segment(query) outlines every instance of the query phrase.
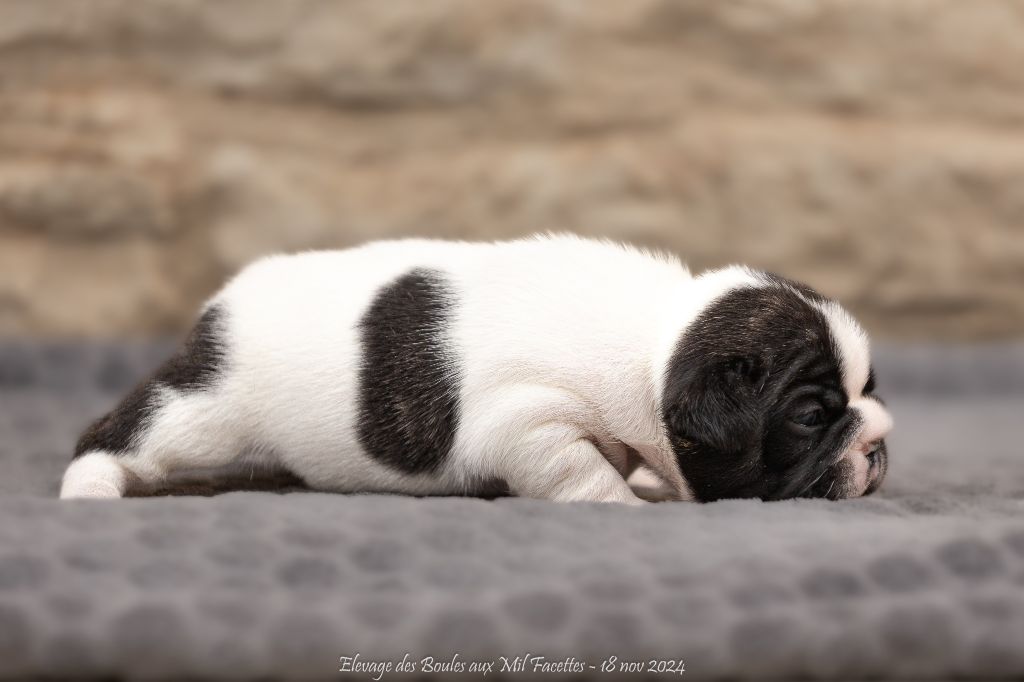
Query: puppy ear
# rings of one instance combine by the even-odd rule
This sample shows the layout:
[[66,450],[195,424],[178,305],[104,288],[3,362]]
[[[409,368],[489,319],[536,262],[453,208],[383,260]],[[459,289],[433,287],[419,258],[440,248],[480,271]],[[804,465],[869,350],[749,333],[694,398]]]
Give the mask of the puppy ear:
[[740,452],[746,450],[751,441],[759,432],[760,411],[758,407],[758,399],[767,377],[759,358],[752,356],[732,356],[716,359],[701,366],[674,372],[666,391],[666,397],[672,397],[665,407],[665,420],[673,438],[703,444],[723,453]]

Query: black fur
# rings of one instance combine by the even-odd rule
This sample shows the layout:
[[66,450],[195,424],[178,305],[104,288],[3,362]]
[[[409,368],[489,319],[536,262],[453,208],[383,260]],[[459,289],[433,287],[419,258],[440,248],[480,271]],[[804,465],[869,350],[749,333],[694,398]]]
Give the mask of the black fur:
[[359,376],[359,406],[358,437],[366,453],[403,473],[415,474],[435,471],[449,455],[459,423],[460,406],[459,401],[460,378],[446,345],[446,337],[450,328],[454,296],[441,273],[426,269],[415,269],[399,278],[380,291],[360,322],[362,360]]
[[779,286],[792,288],[804,296],[807,300],[819,303],[827,301],[828,299],[811,287],[801,282],[789,279],[775,273],[767,272],[762,274],[770,283]]
[[223,370],[223,363],[225,356],[225,345],[223,337],[223,310],[218,306],[213,306],[202,315],[178,353],[167,361],[158,371],[151,381],[184,391],[202,390],[209,387]]
[[75,449],[75,458],[89,451],[101,450],[113,454],[128,453],[151,415],[154,394],[158,386],[163,385],[182,391],[196,391],[208,388],[223,370],[225,347],[222,333],[223,325],[223,312],[219,306],[212,306],[202,315],[178,352],[162,365],[153,376],[134,390],[112,411],[92,424],[81,437]]
[[[680,340],[669,364],[663,396],[663,417],[682,471],[697,498],[703,501],[737,497],[776,499],[806,495],[831,495],[839,472],[834,463],[858,427],[859,416],[848,412],[838,352],[824,315],[804,299],[825,300],[816,291],[778,277],[770,277],[767,286],[741,288],[726,295],[700,314]],[[803,429],[790,418],[806,404],[823,405],[826,422],[821,429]]]

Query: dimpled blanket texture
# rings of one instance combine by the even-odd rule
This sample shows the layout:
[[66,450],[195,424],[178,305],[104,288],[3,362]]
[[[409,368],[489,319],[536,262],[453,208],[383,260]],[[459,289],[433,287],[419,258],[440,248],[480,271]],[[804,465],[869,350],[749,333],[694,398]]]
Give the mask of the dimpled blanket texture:
[[[885,347],[875,355],[882,393],[895,415],[889,479],[878,495],[855,501],[727,501],[711,504],[658,504],[640,508],[533,501],[259,492],[104,501],[58,502],[58,482],[80,429],[107,409],[169,350],[160,345],[40,345],[6,342],[0,346],[0,661],[1,678],[371,679],[366,673],[340,675],[340,657],[359,654],[361,661],[458,658],[468,669],[441,677],[471,679],[468,664],[527,655],[584,665],[577,678],[620,678],[599,668],[611,656],[616,662],[683,659],[687,678],[1024,677],[1024,348],[971,348]],[[416,679],[422,672],[413,673],[385,675],[385,679]]]

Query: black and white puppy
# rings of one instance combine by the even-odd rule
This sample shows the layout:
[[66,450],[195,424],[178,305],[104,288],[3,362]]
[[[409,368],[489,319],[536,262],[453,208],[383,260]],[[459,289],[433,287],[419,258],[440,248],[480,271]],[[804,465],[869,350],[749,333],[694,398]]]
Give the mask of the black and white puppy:
[[843,308],[806,286],[740,266],[693,275],[675,259],[628,247],[567,236],[548,236],[503,243],[467,243],[421,240],[380,242],[349,250],[269,257],[247,268],[210,300],[180,352],[83,435],[63,480],[62,498],[113,497],[150,492],[184,470],[226,471],[233,465],[281,467],[316,490],[345,492],[385,491],[420,495],[485,494],[499,481],[513,494],[562,501],[584,500],[641,503],[625,480],[641,464],[665,480],[675,499],[707,501],[725,498],[855,497],[875,491],[885,475],[890,414],[875,396],[866,334]]

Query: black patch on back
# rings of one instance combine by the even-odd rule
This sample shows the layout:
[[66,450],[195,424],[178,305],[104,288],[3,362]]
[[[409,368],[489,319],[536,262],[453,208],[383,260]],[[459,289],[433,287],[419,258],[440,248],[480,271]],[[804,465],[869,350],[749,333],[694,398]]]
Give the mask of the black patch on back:
[[362,360],[359,376],[358,438],[366,452],[381,462],[404,473],[415,474],[435,471],[450,454],[458,425],[460,410],[459,398],[460,382],[457,368],[452,362],[446,343],[455,301],[453,293],[440,272],[425,269],[415,269],[397,279],[379,292],[360,322]]
[[829,403],[837,419],[829,439],[838,442],[854,426],[838,416],[845,410],[847,399],[842,389],[841,363],[825,316],[802,297],[825,300],[810,288],[772,276],[767,286],[741,288],[730,292],[709,306],[690,326],[679,341],[668,366],[662,400],[664,420],[682,472],[698,499],[706,501],[730,497],[759,497],[766,500],[795,495],[832,463],[824,461],[826,447],[814,448],[790,439],[785,429],[775,427],[784,419],[788,393],[793,385],[808,386]]
[[92,424],[80,438],[75,449],[75,458],[89,451],[101,450],[114,454],[126,453],[131,450],[137,438],[151,416],[157,387],[163,385],[185,392],[202,390],[209,387],[223,370],[225,348],[222,334],[223,310],[218,306],[211,306],[202,315],[178,352],[162,365],[152,377],[136,388],[112,411]]

